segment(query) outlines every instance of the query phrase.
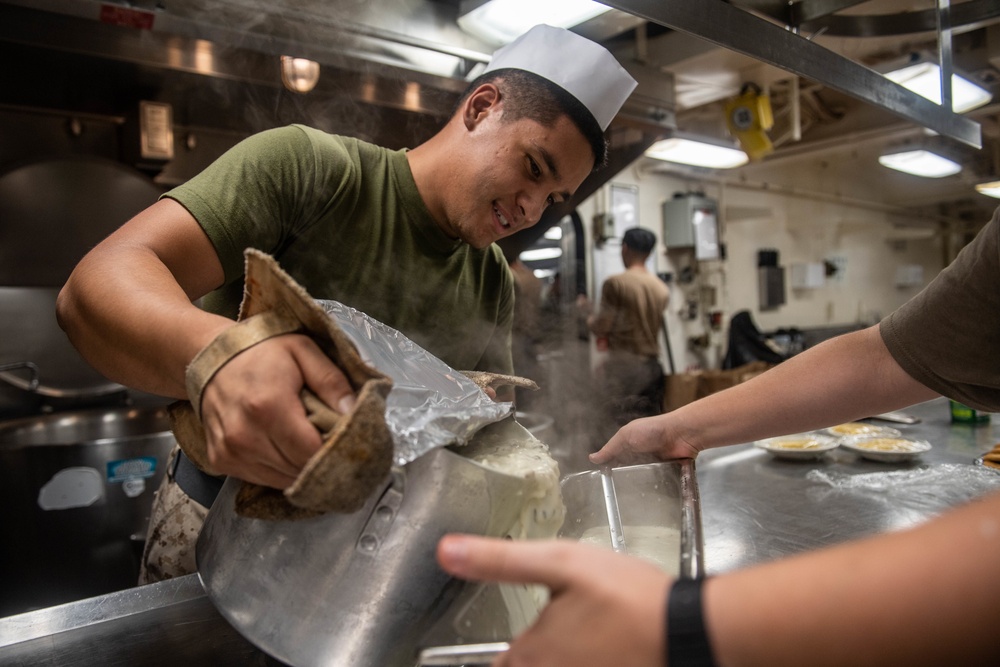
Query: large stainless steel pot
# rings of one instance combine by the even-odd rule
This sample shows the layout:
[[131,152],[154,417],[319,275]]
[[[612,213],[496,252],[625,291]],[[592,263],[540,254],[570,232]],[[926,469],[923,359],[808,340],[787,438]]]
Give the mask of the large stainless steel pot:
[[55,307],[58,290],[54,288],[0,287],[0,420],[14,419],[58,411],[124,407],[130,394],[124,386],[110,381],[91,367],[77,352],[56,322]]
[[[519,477],[500,473],[448,449],[437,449],[394,471],[390,479],[358,513],[330,514],[304,521],[266,521],[241,518],[232,509],[239,481],[227,480],[208,517],[197,546],[198,570],[208,595],[224,617],[250,641],[279,660],[300,667],[323,665],[413,665],[421,646],[508,639],[520,628],[504,610],[512,591],[457,582],[438,568],[434,555],[438,540],[447,532],[465,532],[504,537],[522,512],[526,481]],[[476,435],[504,438],[503,429],[524,433],[524,428],[509,418],[485,428]]]
[[174,441],[165,410],[157,408],[76,411],[0,422],[0,524],[5,532],[0,541],[0,615],[4,616],[131,587],[137,582],[139,557],[154,493],[159,483]]

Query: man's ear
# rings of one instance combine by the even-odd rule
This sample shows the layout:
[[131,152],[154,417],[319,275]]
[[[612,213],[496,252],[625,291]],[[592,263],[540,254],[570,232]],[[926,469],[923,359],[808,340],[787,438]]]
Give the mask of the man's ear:
[[467,129],[471,130],[488,115],[498,111],[501,101],[501,93],[494,83],[484,83],[478,87],[466,98],[462,108],[463,121]]

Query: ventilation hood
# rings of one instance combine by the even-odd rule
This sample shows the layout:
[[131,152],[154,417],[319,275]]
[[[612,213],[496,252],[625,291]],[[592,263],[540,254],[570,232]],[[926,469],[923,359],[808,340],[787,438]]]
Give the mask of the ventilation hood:
[[[442,126],[469,81],[482,71],[495,47],[463,33],[456,24],[457,1],[392,0],[369,3],[322,0],[271,3],[252,0],[140,0],[128,5],[88,0],[17,0],[0,4],[0,55],[10,62],[24,63],[24,70],[4,74],[2,105],[121,116],[121,123],[128,122],[132,101],[122,99],[141,90],[142,99],[170,102],[180,141],[227,143],[218,134],[244,135],[294,121],[396,148],[416,146]],[[609,165],[586,182],[575,197],[519,241],[527,245],[674,126],[673,75],[634,63],[628,65],[640,85],[609,130]],[[282,55],[312,59],[321,65],[319,84],[306,96],[283,90],[279,62]],[[181,152],[155,176],[165,186],[184,181],[204,166]],[[607,34],[633,27],[638,19],[615,11],[589,28]],[[86,100],[88,87],[105,100]],[[66,93],[66,77],[75,77]]]
[[[171,103],[180,151],[155,177],[165,185],[182,181],[205,166],[208,145],[231,145],[236,137],[295,121],[393,147],[414,146],[431,135],[445,120],[467,82],[483,68],[495,46],[482,42],[458,28],[459,0],[285,0],[136,0],[126,3],[92,0],[5,0],[0,3],[0,57],[18,66],[0,69],[0,111],[11,108],[109,116],[127,128],[137,99]],[[860,1],[779,3],[773,0],[607,0],[613,10],[573,29],[611,48],[640,85],[609,129],[610,165],[587,181],[569,204],[549,212],[541,224],[518,235],[527,244],[677,126],[680,108],[675,92],[675,77],[684,75],[669,63],[671,36],[687,35],[697,42],[784,72],[787,80],[801,78],[974,147],[981,143],[980,125],[882,79],[871,70],[798,35],[800,30],[834,33],[885,30],[859,21],[819,26],[824,19],[835,19]],[[312,59],[321,64],[320,81],[312,93],[301,95],[283,90],[278,62],[281,55]],[[995,20],[996,4],[985,0],[957,2],[951,19],[956,31]],[[903,5],[895,0],[878,0],[870,4]],[[940,35],[950,37],[952,31],[946,23]],[[930,20],[924,12],[920,29]]]

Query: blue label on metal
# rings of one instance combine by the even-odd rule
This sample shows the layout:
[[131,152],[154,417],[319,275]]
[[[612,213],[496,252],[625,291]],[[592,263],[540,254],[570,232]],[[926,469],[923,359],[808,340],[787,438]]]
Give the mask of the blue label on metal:
[[126,480],[146,478],[153,476],[156,470],[157,460],[155,457],[141,457],[107,462],[107,482],[122,482]]

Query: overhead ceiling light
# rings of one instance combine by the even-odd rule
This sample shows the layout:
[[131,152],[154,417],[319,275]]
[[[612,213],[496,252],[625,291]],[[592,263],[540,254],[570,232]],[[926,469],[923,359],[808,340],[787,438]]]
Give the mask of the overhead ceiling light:
[[993,181],[980,183],[975,186],[976,191],[987,196],[1000,199],[1000,181]]
[[538,248],[526,250],[520,253],[519,258],[523,262],[548,260],[558,258],[562,256],[562,249],[557,247],[544,248]]
[[552,226],[543,234],[544,238],[550,240],[557,241],[562,239],[562,228],[558,226]]
[[[941,101],[941,80],[940,69],[937,63],[924,60],[895,69],[884,74],[887,78],[940,105]],[[952,94],[952,108],[955,113],[963,113],[984,105],[992,99],[991,93],[965,78],[953,73],[951,78]]]
[[312,90],[317,85],[320,75],[320,66],[318,62],[307,59],[282,55],[281,60],[281,75],[283,84],[289,91],[300,93],[306,93]]
[[956,162],[925,149],[915,149],[879,156],[878,161],[882,165],[899,171],[919,176],[931,178],[939,178],[953,175],[961,171],[961,166]]
[[591,19],[610,10],[608,6],[589,0],[463,0],[460,4],[458,24],[465,31],[485,41],[499,45],[508,43],[536,25],[545,24],[556,27],[569,28]]
[[645,151],[644,155],[651,158],[676,163],[716,169],[728,169],[746,165],[749,159],[745,152],[735,147],[723,145],[706,140],[675,136],[657,142]]

